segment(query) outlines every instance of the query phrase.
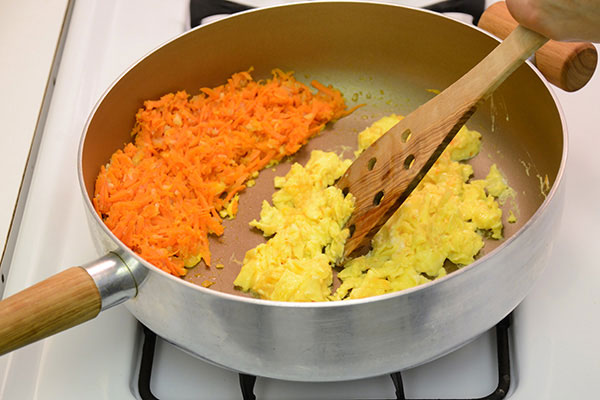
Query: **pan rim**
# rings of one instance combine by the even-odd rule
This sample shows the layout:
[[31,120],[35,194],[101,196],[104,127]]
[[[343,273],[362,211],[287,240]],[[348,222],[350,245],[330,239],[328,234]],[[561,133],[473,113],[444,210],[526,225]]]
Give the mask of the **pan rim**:
[[[559,188],[563,183],[568,153],[568,133],[563,110],[553,89],[541,73],[533,65],[528,59],[525,64],[537,77],[547,90],[555,105],[561,122],[562,134],[562,153],[559,167],[553,184],[545,198],[538,208],[519,230],[510,237],[505,239],[494,249],[472,263],[457,270],[445,276],[426,283],[402,290],[365,298],[317,302],[288,302],[262,299],[227,293],[201,286],[172,275],[149,263],[121,242],[105,224],[97,213],[87,192],[83,174],[83,152],[89,127],[98,109],[107,96],[122,78],[153,53],[175,41],[196,31],[224,20],[229,20],[248,14],[276,8],[306,6],[337,3],[342,4],[353,4],[363,6],[378,6],[397,7],[430,14],[460,24],[484,34],[500,43],[498,38],[478,27],[436,12],[416,7],[387,2],[373,1],[366,2],[356,1],[305,1],[289,4],[277,5],[244,11],[191,29],[165,41],[148,52],[137,60],[126,69],[110,84],[97,101],[87,117],[78,146],[77,163],[77,172],[79,185],[87,211],[91,214],[94,221],[118,248],[145,268],[185,286],[189,289],[199,291],[204,294],[219,297],[223,300],[238,301],[261,306],[279,308],[334,308],[354,306],[388,300],[402,296],[409,296],[415,292],[422,291],[459,277],[501,252],[526,232],[536,225],[554,197]],[[143,287],[143,282],[137,282],[139,287]]]

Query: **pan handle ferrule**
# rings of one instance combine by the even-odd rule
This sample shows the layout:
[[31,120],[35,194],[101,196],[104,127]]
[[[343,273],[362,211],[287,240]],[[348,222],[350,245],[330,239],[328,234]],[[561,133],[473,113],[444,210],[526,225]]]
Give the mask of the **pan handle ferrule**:
[[92,262],[82,265],[95,282],[101,297],[101,311],[102,311],[122,303],[131,298],[137,295],[138,286],[133,274],[125,262],[116,253],[108,253],[108,254]]

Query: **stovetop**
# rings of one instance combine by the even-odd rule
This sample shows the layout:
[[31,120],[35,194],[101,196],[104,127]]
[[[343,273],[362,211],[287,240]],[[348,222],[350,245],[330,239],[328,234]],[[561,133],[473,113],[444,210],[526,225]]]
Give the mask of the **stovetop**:
[[[190,28],[189,1],[131,0],[124,2],[113,0],[78,0],[75,4],[33,175],[27,183],[30,189],[17,236],[4,296],[13,293],[69,266],[87,262],[96,252],[86,224],[74,166],[78,141],[87,116],[106,88],[133,62],[160,44]],[[554,89],[564,113],[570,134],[570,153],[567,166],[566,208],[551,262],[531,292],[513,314],[513,323],[509,331],[511,363],[510,399],[594,399],[600,389],[600,360],[595,349],[600,323],[600,265],[596,253],[597,241],[593,234],[600,223],[600,210],[596,204],[600,194],[600,170],[596,162],[596,150],[600,145],[599,114],[600,77],[597,73],[587,87],[573,94]],[[105,311],[93,321],[0,358],[0,399],[132,399],[138,397],[138,365],[144,340],[143,329],[123,306]],[[406,398],[477,398],[489,395],[498,385],[496,335],[493,329],[457,351],[431,363],[401,373]],[[153,396],[162,399],[221,399],[242,398],[238,373],[220,369],[183,353],[164,341],[157,340],[150,386]],[[351,382],[333,383],[300,383],[258,378],[253,391],[259,399],[397,398],[394,382],[388,375]],[[242,1],[244,5],[265,6],[285,1]],[[411,0],[397,3],[421,6],[434,2]]]

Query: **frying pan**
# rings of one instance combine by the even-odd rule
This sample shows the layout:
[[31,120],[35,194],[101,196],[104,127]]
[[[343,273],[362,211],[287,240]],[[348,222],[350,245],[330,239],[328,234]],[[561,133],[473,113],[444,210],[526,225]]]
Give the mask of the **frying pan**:
[[[100,100],[89,119],[82,136],[78,160],[79,180],[90,226],[94,233],[101,257],[85,266],[71,268],[0,303],[0,351],[6,352],[92,318],[102,310],[123,303],[139,321],[179,348],[214,364],[245,373],[288,380],[323,381],[356,379],[410,368],[441,356],[468,342],[497,323],[520,303],[545,266],[564,202],[563,174],[567,150],[567,139],[563,116],[547,83],[530,64],[520,67],[477,112],[466,125],[483,133],[482,153],[472,161],[476,177],[483,177],[493,162],[497,164],[517,194],[515,201],[505,206],[517,210],[517,224],[505,224],[505,240],[487,242],[477,261],[438,280],[404,291],[358,300],[323,303],[285,303],[252,298],[232,288],[245,251],[265,239],[248,228],[248,221],[259,216],[260,202],[273,194],[272,178],[289,170],[289,161],[261,173],[256,186],[241,196],[238,217],[225,226],[225,235],[211,243],[214,262],[226,264],[222,271],[197,265],[183,281],[147,263],[123,245],[104,225],[91,204],[96,176],[111,154],[129,140],[135,113],[144,100],[182,89],[194,94],[200,87],[221,85],[232,73],[254,67],[254,78],[267,78],[273,68],[296,71],[296,79],[331,84],[344,93],[349,106],[366,102],[365,106],[327,128],[291,160],[304,163],[313,148],[340,152],[356,143],[356,133],[382,116],[393,113],[406,114],[434,95],[427,89],[443,89],[467,71],[497,45],[498,40],[476,28],[428,11],[394,5],[352,2],[298,3],[242,13],[190,31],[155,50],[124,73]],[[217,281],[209,289],[196,284],[207,279]],[[547,178],[551,187],[539,186]]]

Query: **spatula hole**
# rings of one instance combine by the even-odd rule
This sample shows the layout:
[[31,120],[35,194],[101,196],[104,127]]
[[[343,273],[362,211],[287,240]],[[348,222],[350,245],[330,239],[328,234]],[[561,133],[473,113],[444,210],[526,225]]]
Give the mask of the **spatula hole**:
[[346,187],[342,189],[342,193],[345,198],[348,195],[349,191],[349,187]]
[[372,171],[377,161],[377,159],[375,158],[371,158],[368,162],[367,167],[369,171]]
[[353,224],[348,227],[349,231],[349,238],[351,238],[352,237],[354,233],[356,228],[355,224]]
[[381,203],[381,201],[384,195],[384,191],[380,191],[376,193],[373,199],[373,203],[376,207],[377,206]]
[[410,138],[412,134],[412,133],[410,129],[407,129],[402,133],[401,138],[402,143],[407,143]]
[[408,170],[409,169],[411,168],[415,160],[415,156],[412,154],[408,156],[407,156],[405,160],[404,161],[404,168]]

